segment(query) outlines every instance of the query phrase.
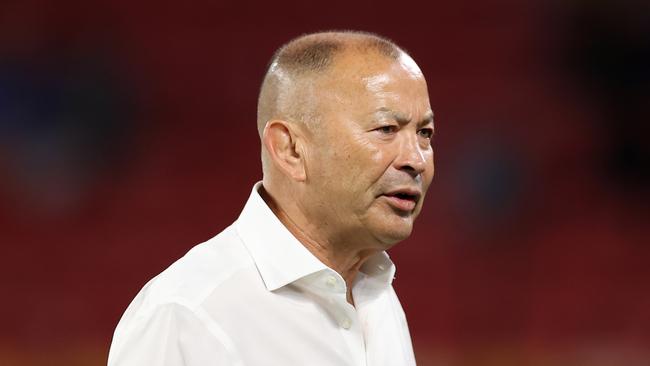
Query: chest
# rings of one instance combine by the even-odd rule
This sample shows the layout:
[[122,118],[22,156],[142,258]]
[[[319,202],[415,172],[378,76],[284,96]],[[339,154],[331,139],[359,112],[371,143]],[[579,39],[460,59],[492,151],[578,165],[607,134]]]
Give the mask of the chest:
[[249,287],[239,291],[237,303],[212,298],[204,304],[206,310],[232,339],[245,365],[313,365],[388,366],[415,365],[407,325],[399,302],[388,292],[369,301],[357,302],[356,308],[348,304],[344,298],[315,293],[293,286],[287,286],[275,291],[251,291]]

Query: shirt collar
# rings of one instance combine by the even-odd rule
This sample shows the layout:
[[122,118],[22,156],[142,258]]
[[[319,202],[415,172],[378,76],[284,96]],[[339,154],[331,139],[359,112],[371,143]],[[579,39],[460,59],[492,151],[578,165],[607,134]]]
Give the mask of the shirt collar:
[[262,185],[259,181],[254,186],[250,196],[235,225],[238,233],[251,255],[266,286],[269,291],[275,290],[308,275],[328,268],[301,244],[289,231],[275,215],[257,192]]
[[[247,202],[238,219],[235,223],[236,230],[252,257],[267,289],[272,291],[319,271],[331,270],[310,252],[281,222],[263,200],[258,191],[263,184],[259,181],[254,186]],[[360,270],[377,284],[385,286],[391,284],[395,273],[395,266],[384,251],[369,258],[363,265]]]
[[385,251],[374,255],[368,258],[365,263],[361,266],[360,271],[362,273],[370,280],[379,287],[383,287],[387,285],[391,285],[395,275],[396,267],[386,252]]

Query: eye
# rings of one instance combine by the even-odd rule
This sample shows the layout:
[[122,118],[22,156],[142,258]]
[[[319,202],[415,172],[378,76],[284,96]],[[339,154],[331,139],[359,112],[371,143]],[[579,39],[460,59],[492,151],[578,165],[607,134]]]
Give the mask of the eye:
[[384,134],[391,134],[396,132],[397,130],[397,126],[393,125],[384,125],[386,126],[382,126],[374,130]]
[[427,128],[423,128],[418,131],[418,134],[423,137],[427,139],[431,139],[433,135],[433,129]]

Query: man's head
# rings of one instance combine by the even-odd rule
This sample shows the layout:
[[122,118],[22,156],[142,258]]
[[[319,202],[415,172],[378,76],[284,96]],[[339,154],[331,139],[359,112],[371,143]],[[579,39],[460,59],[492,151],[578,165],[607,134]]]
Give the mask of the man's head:
[[356,32],[326,32],[299,37],[279,49],[272,59],[261,89],[258,106],[258,128],[262,142],[262,154],[265,188],[291,219],[309,223],[305,234],[317,236],[333,243],[353,243],[362,247],[386,248],[409,235],[415,218],[421,209],[424,196],[433,176],[433,153],[430,141],[433,131],[433,115],[429,103],[426,82],[420,70],[410,56],[390,41],[371,34]]

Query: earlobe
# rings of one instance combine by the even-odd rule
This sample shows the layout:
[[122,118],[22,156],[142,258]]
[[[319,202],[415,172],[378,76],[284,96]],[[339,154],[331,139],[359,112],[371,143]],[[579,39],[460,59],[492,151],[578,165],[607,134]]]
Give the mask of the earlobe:
[[295,125],[285,121],[279,120],[272,120],[267,123],[263,132],[262,140],[271,160],[275,166],[291,179],[298,181],[304,181],[306,177],[304,165],[304,156],[301,148],[300,137]]

